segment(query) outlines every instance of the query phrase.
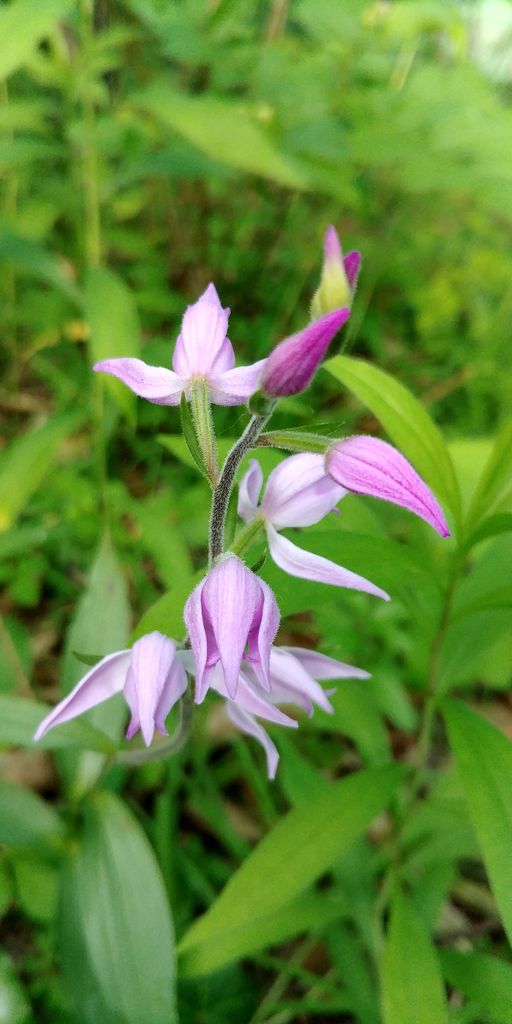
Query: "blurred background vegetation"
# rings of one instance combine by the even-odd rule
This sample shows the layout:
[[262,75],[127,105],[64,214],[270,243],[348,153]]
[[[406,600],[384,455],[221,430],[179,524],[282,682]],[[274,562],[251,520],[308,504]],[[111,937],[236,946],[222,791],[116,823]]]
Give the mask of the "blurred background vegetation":
[[[102,653],[125,644],[130,627],[163,590],[189,578],[204,558],[208,497],[176,438],[154,439],[179,431],[177,413],[136,401],[114,381],[94,379],[90,366],[99,357],[142,354],[146,361],[168,365],[183,310],[212,279],[232,312],[230,337],[242,362],[263,357],[277,340],[304,324],[319,272],[321,239],[327,223],[335,223],[345,248],[361,248],[364,265],[354,311],[343,344],[346,351],[371,360],[409,385],[445,432],[468,487],[512,405],[512,245],[512,5],[505,0],[466,3],[447,0],[71,0],[14,0],[0,4],[0,293],[1,297],[0,452],[0,692],[51,700],[84,672],[70,651]],[[119,768],[108,784],[124,791],[155,845],[169,891],[177,891],[177,929],[207,903],[303,778],[292,750],[280,789],[268,791],[259,757],[244,743],[229,744],[213,722],[194,751],[178,803],[176,770],[152,765],[126,780]],[[393,722],[392,742],[398,750],[415,727],[415,711],[402,686],[422,686],[421,622],[415,635],[404,603],[372,610],[371,630],[364,598],[331,595],[317,623],[298,618],[290,632],[297,643],[319,638],[324,650],[369,668],[381,681],[380,709],[370,730],[358,697],[342,709],[326,741],[313,726],[302,742],[316,766],[335,771],[340,755],[377,763],[391,751],[380,712]],[[54,975],[52,938],[56,881],[51,863],[38,859],[30,843],[22,842],[0,860],[0,908],[8,953],[3,984],[13,1002],[8,1024],[31,1019],[27,998],[12,973],[14,961],[41,1021],[67,1020],[67,1006]],[[310,394],[282,404],[280,423],[322,421],[333,434],[378,429],[372,416],[322,372]],[[229,985],[200,999],[183,997],[184,1021],[249,1021],[255,982],[234,972]],[[503,620],[483,673],[480,647],[459,673],[466,685],[506,689],[510,682],[510,643]],[[2,755],[5,778],[55,797],[59,784],[47,753],[14,751]],[[498,538],[482,572],[488,581],[505,572],[511,543]],[[180,807],[186,843],[176,858],[165,836]],[[240,427],[240,410],[216,410],[216,423],[227,437]],[[350,1020],[375,1021],[354,994]],[[348,936],[340,933],[329,954],[341,963]],[[117,555],[97,546],[107,522]],[[400,522],[393,510],[375,512],[386,529]],[[348,501],[347,527],[360,524],[361,509]],[[271,958],[258,964],[260,980],[273,977]],[[423,526],[407,522],[408,537],[423,536]],[[459,635],[450,657],[456,662],[464,645]],[[88,635],[79,625],[88,599]],[[97,567],[83,598],[88,570]]]

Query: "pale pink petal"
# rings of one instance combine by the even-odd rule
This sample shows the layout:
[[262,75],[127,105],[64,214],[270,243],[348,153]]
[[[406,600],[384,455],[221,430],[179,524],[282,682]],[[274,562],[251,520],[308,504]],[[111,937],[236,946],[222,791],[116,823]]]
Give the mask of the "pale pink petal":
[[443,537],[451,535],[440,506],[430,490],[411,465],[397,449],[380,439],[364,435],[356,435],[335,443],[326,455],[326,470],[334,479],[353,493],[377,497],[406,508],[426,521]]
[[202,594],[206,580],[206,576],[194,589],[187,600],[184,610],[184,619],[190,639],[193,651],[195,666],[195,700],[198,704],[203,700],[206,693],[206,686],[205,673],[208,656],[208,641],[203,617]]
[[[244,666],[244,671],[240,673],[236,699],[236,705],[249,713],[286,727],[296,728],[298,723],[271,703],[271,699],[262,693],[256,680],[252,681],[250,677],[251,669],[246,673]],[[211,687],[217,691],[223,698],[229,699],[222,668],[219,664],[214,671],[211,683]]]
[[208,379],[209,383],[209,392],[212,403],[224,406],[233,406],[244,404],[258,389],[261,376],[266,360],[261,360],[251,365],[244,367],[237,367],[218,374],[212,371]]
[[258,512],[258,502],[263,480],[263,476],[260,464],[256,459],[251,459],[248,469],[242,478],[239,485],[238,500],[238,515],[246,522],[252,520]]
[[248,636],[258,607],[261,602],[259,579],[236,557],[231,555],[210,571],[206,578],[202,595],[203,617],[206,609],[216,644],[217,660],[222,662],[228,693],[232,699],[236,696],[240,666]]
[[218,358],[221,366],[229,364],[230,344],[226,338],[229,315],[229,309],[223,309],[214,286],[210,284],[198,301],[188,307],[184,315],[180,334],[177,341],[173,356],[172,364],[175,371],[184,377],[201,376],[208,377]]
[[123,689],[124,684],[131,657],[131,653],[128,649],[108,655],[88,671],[69,694],[43,719],[34,735],[34,740],[39,740],[47,733],[49,729],[72,719],[102,702]]
[[173,406],[179,404],[185,385],[185,379],[168,369],[149,365],[139,359],[133,358],[117,358],[104,360],[96,363],[93,368],[96,371],[107,373],[119,379],[137,395],[146,399],[155,404]]
[[342,567],[323,557],[304,550],[296,546],[289,540],[279,534],[267,523],[267,532],[271,557],[278,566],[291,575],[314,581],[363,591],[389,600],[389,596],[386,592],[363,577]]
[[287,646],[279,649],[291,653],[301,664],[307,673],[315,679],[330,680],[349,678],[370,679],[368,672],[312,650],[303,648]]
[[325,232],[324,241],[324,261],[327,263],[337,263],[342,262],[343,258],[342,250],[338,234],[333,225],[329,225]]
[[187,689],[188,683],[187,676],[182,664],[178,660],[174,660],[170,671],[166,680],[154,715],[155,727],[162,735],[168,735],[165,723],[167,717],[174,706],[181,698]]
[[131,665],[127,677],[124,695],[132,714],[126,735],[129,740],[140,727],[146,747],[150,745],[154,734],[156,713],[166,683],[174,663],[176,647],[173,641],[157,630],[138,639],[132,649]]
[[269,779],[275,779],[279,758],[279,754],[275,745],[263,727],[259,725],[254,718],[231,701],[227,701],[226,706],[227,712],[231,720],[236,727],[248,735],[256,739],[262,746],[265,752],[267,763],[267,773]]
[[333,709],[324,691],[315,679],[289,650],[279,647],[274,647],[271,656],[272,699],[278,702],[295,702],[302,706],[311,716],[314,703],[328,713],[332,713]]
[[303,527],[312,525],[318,522],[330,512],[347,492],[325,473],[325,461],[323,455],[312,453],[302,453],[286,458],[273,470],[268,479],[261,505],[262,511],[269,522],[277,529],[288,527]]
[[274,594],[269,586],[259,578],[260,598],[247,640],[247,653],[246,657],[253,665],[254,670],[261,684],[266,689],[270,691],[271,687],[270,674],[270,657],[272,645],[279,627],[280,617]]

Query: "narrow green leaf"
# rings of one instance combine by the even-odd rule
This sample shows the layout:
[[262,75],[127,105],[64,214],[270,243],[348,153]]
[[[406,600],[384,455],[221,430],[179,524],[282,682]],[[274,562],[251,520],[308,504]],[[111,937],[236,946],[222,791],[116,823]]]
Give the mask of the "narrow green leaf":
[[62,823],[56,811],[32,790],[6,781],[0,781],[0,842],[15,846],[52,849],[56,847],[63,833]]
[[134,630],[131,638],[132,642],[149,632],[157,630],[176,640],[180,640],[185,633],[185,626],[183,618],[183,611],[185,603],[191,591],[204,575],[204,571],[202,570],[193,576],[186,578],[156,601],[146,612]]
[[470,505],[467,521],[471,526],[479,523],[485,515],[492,511],[510,490],[512,486],[512,418],[507,420],[497,435],[493,448],[479,480]]
[[487,870],[508,938],[512,943],[512,861],[509,854],[512,844],[512,793],[510,782],[512,775],[512,743],[493,725],[476,712],[456,701],[448,700],[442,705],[450,741],[461,776],[470,815],[485,862]]
[[382,1004],[384,1024],[397,1024],[408,1021],[415,1024],[448,1024],[448,1016],[441,974],[435,951],[424,926],[411,902],[398,891],[393,902],[389,932],[382,961]]
[[93,666],[103,659],[103,655],[99,654],[91,654],[81,653],[77,651],[73,650],[72,653],[75,658],[83,664],[89,666]]
[[247,926],[255,927],[255,922],[273,914],[293,900],[338,859],[365,830],[375,816],[387,803],[403,775],[401,768],[395,766],[365,771],[326,786],[317,796],[313,803],[306,801],[291,810],[260,843],[239,868],[208,912],[189,929],[179,948],[185,957],[205,956],[204,949],[228,940],[229,933]]
[[[128,357],[140,357],[140,328],[135,301],[131,292],[123,280],[111,270],[97,266],[88,272],[85,291],[86,316],[91,330],[89,345],[91,363],[109,358]],[[101,374],[102,378],[123,412],[131,418],[134,416],[135,396],[123,383],[110,375]]]
[[0,455],[0,531],[9,527],[24,508],[30,497],[40,484],[56,459],[63,440],[75,430],[83,417],[75,414],[65,414],[53,418],[43,425],[30,430],[13,441]]
[[470,535],[467,541],[464,545],[464,549],[468,551],[479,543],[495,536],[512,531],[512,513],[497,513],[483,519]]
[[[0,695],[0,744],[29,747],[33,745],[33,735],[42,719],[50,710],[48,706],[42,703],[16,697]],[[101,752],[108,755],[117,748],[105,733],[82,719],[76,719],[51,731],[34,746],[50,750],[70,747],[76,747],[80,749]]]
[[83,833],[63,872],[58,920],[59,946],[65,988],[82,1024],[97,1024],[101,1020],[112,1024],[140,1024],[145,1021],[155,1024],[176,1024],[174,940],[172,922],[165,889],[154,854],[143,831],[126,806],[111,793],[99,792],[87,804]]
[[479,611],[490,609],[502,609],[512,606],[512,586],[505,586],[496,588],[482,594],[470,601],[457,607],[452,617],[453,622]]
[[461,516],[461,500],[459,488],[450,454],[439,430],[425,409],[410,391],[382,370],[360,359],[339,355],[325,362],[325,368],[367,406],[382,424],[392,440],[436,492],[441,501],[459,524]]
[[59,18],[63,17],[70,6],[70,0],[20,0],[16,2],[12,2],[0,11],[0,81],[26,62],[39,42],[52,31]]
[[442,971],[449,984],[476,1003],[481,1008],[483,1021],[484,1016],[495,1024],[512,1024],[512,965],[498,958],[478,953],[464,953],[451,949],[442,949],[439,954]]
[[166,82],[165,87],[157,85],[135,99],[137,104],[144,107],[166,126],[171,128],[213,159],[242,171],[258,174],[291,188],[306,188],[307,183],[303,172],[298,170],[292,161],[279,151],[266,133],[254,120],[250,112],[234,102],[209,95],[191,97],[173,90]]
[[195,430],[194,424],[185,394],[183,392],[180,403],[180,417],[184,439],[195,464],[205,479],[209,482],[208,472],[200,449]]

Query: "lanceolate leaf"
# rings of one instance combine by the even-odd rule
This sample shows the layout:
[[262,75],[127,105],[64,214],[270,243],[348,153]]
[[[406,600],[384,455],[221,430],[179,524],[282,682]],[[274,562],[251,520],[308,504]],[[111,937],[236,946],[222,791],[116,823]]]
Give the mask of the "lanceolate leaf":
[[473,496],[468,514],[468,523],[472,526],[480,521],[482,517],[492,511],[504,496],[512,490],[512,418],[507,420],[499,432],[488,460],[485,466]]
[[[402,777],[401,768],[394,767],[363,771],[347,779],[328,785],[318,793],[314,802],[307,801],[297,806],[284,817],[262,841],[236,872],[211,908],[186,934],[179,950],[188,961],[192,972],[195,956],[203,961],[205,948],[220,943],[230,944],[230,934],[247,926],[254,927],[256,921],[275,914],[296,897],[338,859],[365,830],[373,818],[387,803]],[[271,940],[262,927],[260,934],[260,945]]]
[[442,970],[446,979],[453,987],[472,1000],[482,1009],[481,1019],[488,1018],[497,1024],[512,1024],[512,965],[499,958],[477,953],[463,953],[453,949],[442,949],[439,954]]
[[397,1024],[408,1021],[415,1024],[449,1024],[441,974],[435,951],[424,926],[411,902],[398,892],[393,901],[389,931],[382,963],[382,1004],[384,1024]]
[[450,454],[440,432],[423,406],[406,388],[384,371],[360,359],[339,355],[325,362],[325,367],[333,376],[347,387],[368,407],[382,424],[392,441],[411,462],[420,474],[437,494],[442,503],[459,524],[461,514],[461,500],[458,484]]
[[512,943],[512,861],[510,855],[512,844],[512,791],[510,783],[512,776],[512,743],[493,725],[476,712],[461,703],[449,700],[445,702],[443,711],[447,725],[449,737],[461,776],[470,814],[484,858],[490,880],[509,940]]
[[[32,746],[34,731],[50,709],[46,704],[18,697],[0,695],[0,743],[5,745]],[[73,747],[82,750],[96,751],[110,755],[117,747],[105,733],[82,719],[76,719],[51,731],[38,742],[37,747],[52,750],[69,747]]]
[[58,926],[60,955],[65,986],[81,1024],[97,1024],[101,1021],[117,1024],[176,1024],[174,943],[172,922],[165,889],[154,854],[140,826],[125,805],[113,794],[101,792],[87,803],[84,831],[63,872]]

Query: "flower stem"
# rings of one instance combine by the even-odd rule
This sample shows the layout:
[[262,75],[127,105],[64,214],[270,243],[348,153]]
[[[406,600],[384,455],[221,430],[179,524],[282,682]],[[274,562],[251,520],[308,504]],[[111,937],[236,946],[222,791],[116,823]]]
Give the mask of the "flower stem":
[[252,448],[272,415],[276,402],[271,402],[263,413],[252,416],[244,432],[229,453],[224,463],[218,483],[214,490],[211,510],[209,540],[209,561],[210,565],[224,552],[224,534],[227,511],[237,469],[246,453]]

